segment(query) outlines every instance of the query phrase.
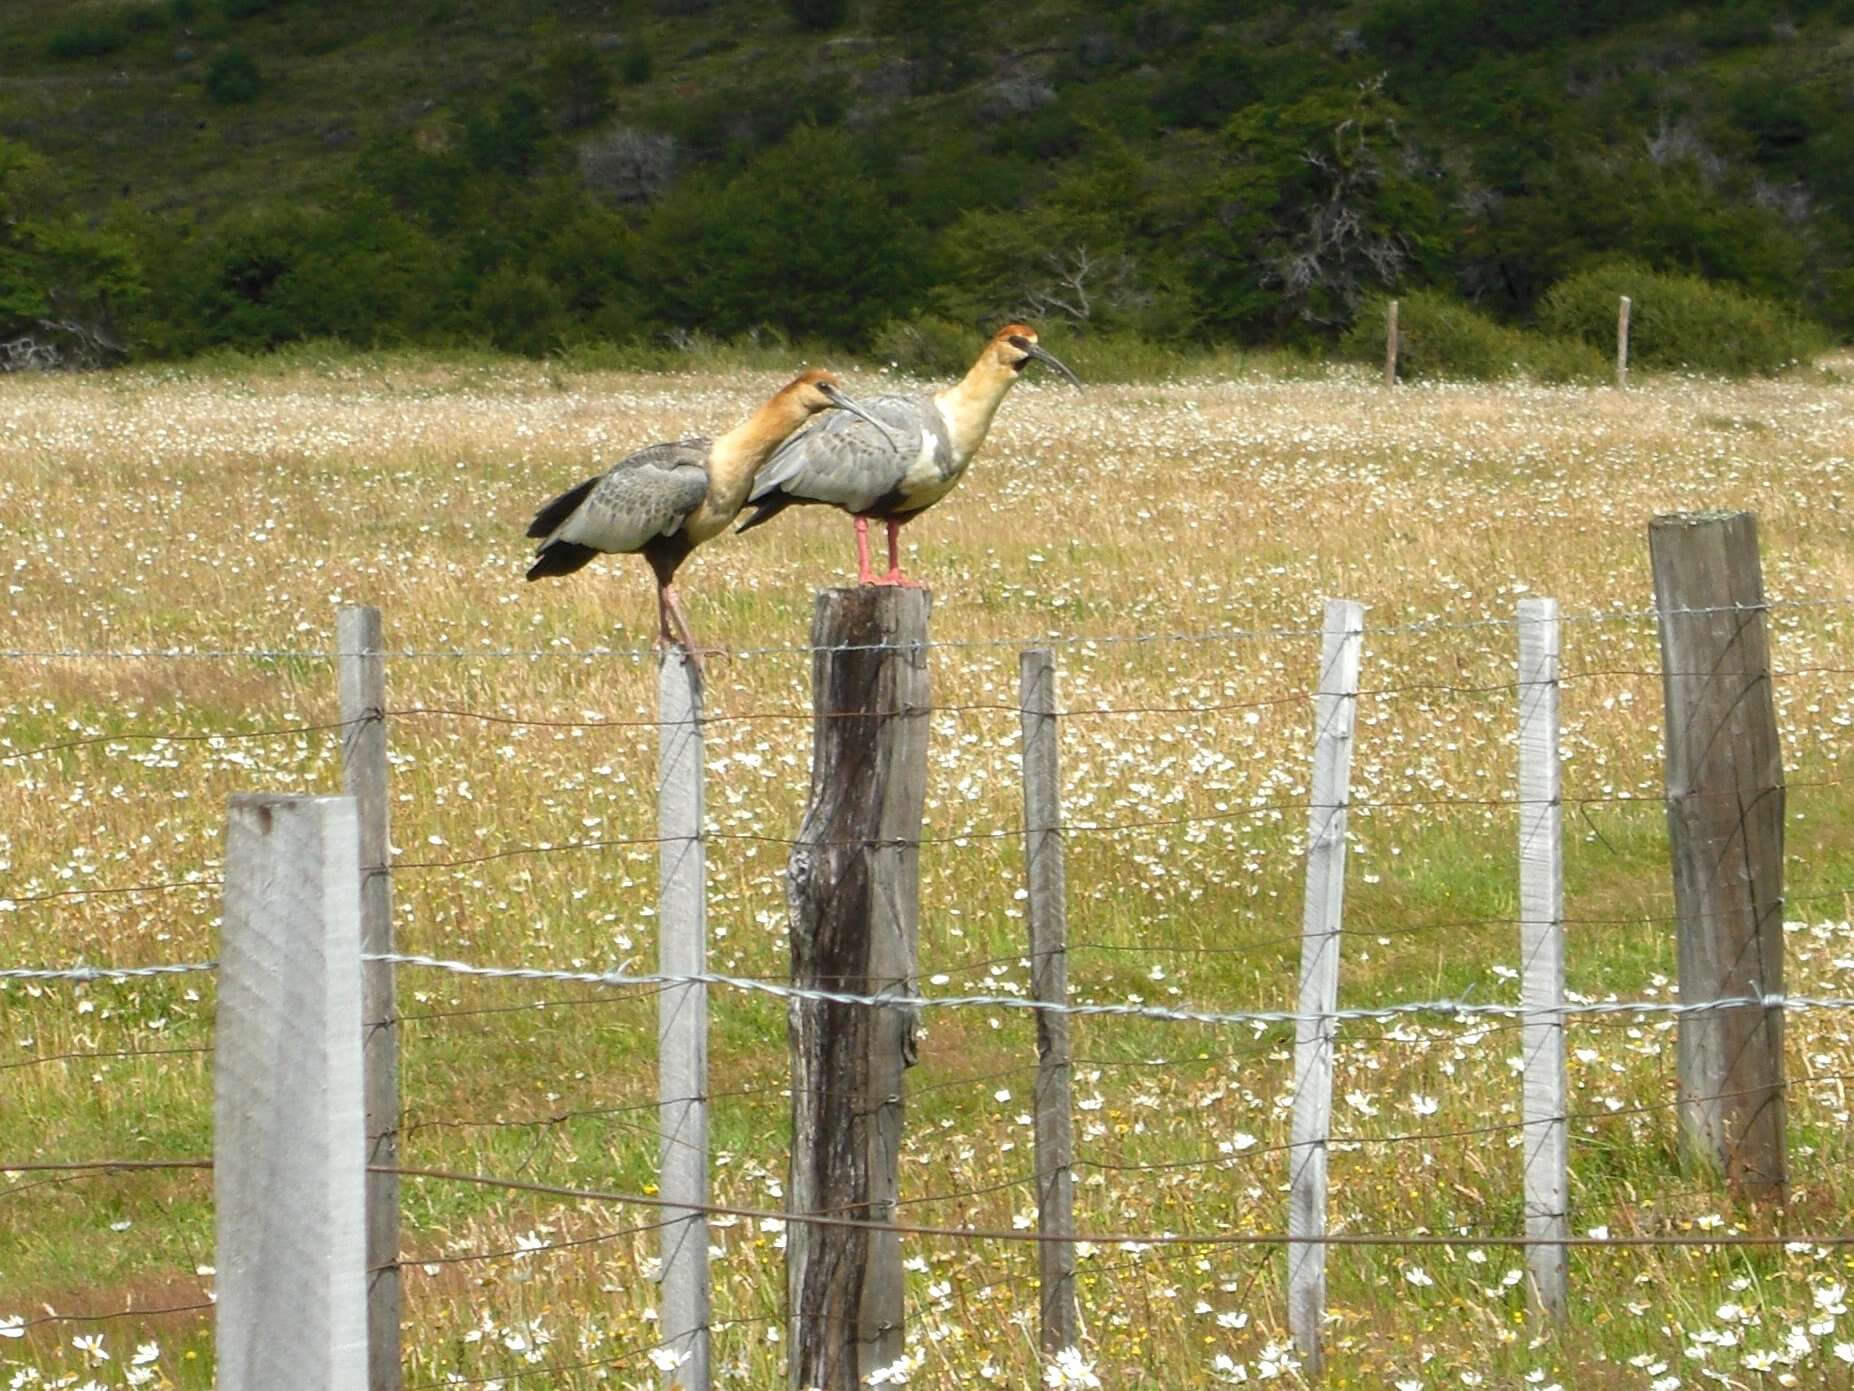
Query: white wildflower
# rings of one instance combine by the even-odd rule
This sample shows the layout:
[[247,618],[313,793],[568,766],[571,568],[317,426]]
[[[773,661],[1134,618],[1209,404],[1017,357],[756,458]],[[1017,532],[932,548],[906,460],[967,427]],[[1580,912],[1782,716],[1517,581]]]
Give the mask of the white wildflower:
[[1082,1388],[1091,1391],[1104,1385],[1096,1374],[1093,1364],[1086,1360],[1078,1348],[1071,1346],[1060,1350],[1053,1361],[1045,1367],[1043,1380],[1045,1388]]

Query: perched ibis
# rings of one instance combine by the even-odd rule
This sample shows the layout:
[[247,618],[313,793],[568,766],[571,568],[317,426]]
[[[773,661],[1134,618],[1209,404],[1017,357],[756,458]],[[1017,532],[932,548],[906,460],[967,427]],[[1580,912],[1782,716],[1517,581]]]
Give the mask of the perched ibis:
[[[840,415],[816,422],[781,445],[758,476],[747,500],[755,509],[739,529],[744,531],[771,519],[791,504],[832,504],[855,517],[859,584],[915,585],[901,575],[898,538],[901,525],[946,495],[956,485],[984,439],[998,407],[1023,370],[1034,360],[1049,364],[1079,387],[1078,376],[1038,343],[1035,331],[1021,324],[1009,324],[995,334],[961,382],[933,394],[872,396],[860,420]],[[872,517],[886,522],[889,568],[881,577],[871,571],[867,524]]]
[[755,475],[777,447],[817,413],[835,406],[858,415],[885,430],[865,408],[846,395],[832,373],[813,369],[794,379],[733,429],[715,439],[695,438],[650,445],[547,502],[536,514],[526,534],[540,540],[527,580],[574,573],[601,553],[641,553],[654,571],[658,587],[659,646],[679,641],[699,666],[699,657],[672,582],[678,568],[696,546],[724,530],[740,512]]

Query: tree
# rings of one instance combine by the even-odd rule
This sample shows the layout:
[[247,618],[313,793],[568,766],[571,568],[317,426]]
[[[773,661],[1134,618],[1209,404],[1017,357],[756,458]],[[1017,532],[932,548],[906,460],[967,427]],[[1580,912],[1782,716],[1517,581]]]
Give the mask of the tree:
[[848,0],[785,0],[785,8],[802,29],[820,32],[838,27],[848,18],[849,8]]
[[859,345],[883,321],[916,308],[922,283],[923,241],[894,208],[891,200],[869,174],[853,138],[841,131],[803,127],[725,183],[706,173],[683,180],[660,201],[642,232],[639,269],[657,317],[681,327],[732,335],[764,324],[791,333]]
[[255,100],[262,86],[261,73],[254,59],[242,49],[230,49],[218,55],[209,66],[205,78],[205,91],[210,100],[219,105],[247,104]]
[[554,48],[543,66],[542,91],[566,130],[578,130],[594,124],[611,113],[613,106],[614,83],[611,73],[600,56],[582,43],[565,42]]
[[940,244],[949,276],[935,295],[936,307],[950,318],[980,327],[1014,317],[1098,329],[1129,329],[1157,337],[1185,337],[1194,323],[1192,296],[1168,247],[1177,239],[1169,171],[1114,137],[1096,131],[1092,151],[1024,208],[976,209],[963,214],[945,233]]
[[128,239],[112,231],[92,229],[56,214],[56,185],[46,163],[26,147],[0,138],[0,367],[100,366],[126,353],[117,320],[137,304],[145,291],[140,264]]
[[1436,180],[1401,132],[1401,111],[1376,80],[1348,89],[1324,88],[1282,108],[1260,103],[1236,114],[1221,131],[1225,169],[1207,188],[1212,215],[1199,225],[1190,251],[1213,325],[1242,333],[1327,330],[1349,323],[1367,292],[1433,273],[1451,237],[1450,218]]

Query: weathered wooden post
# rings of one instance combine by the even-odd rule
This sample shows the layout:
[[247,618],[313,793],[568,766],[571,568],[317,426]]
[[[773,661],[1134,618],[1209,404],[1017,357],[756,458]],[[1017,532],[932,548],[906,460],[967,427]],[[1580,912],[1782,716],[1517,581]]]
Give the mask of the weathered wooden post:
[[1617,334],[1616,367],[1616,385],[1619,389],[1627,387],[1631,302],[1630,296],[1621,296],[1619,303]]
[[[1656,517],[1650,526],[1650,551],[1660,623],[1666,716],[1666,789],[1677,916],[1679,988],[1683,1005],[1783,992],[1783,844],[1785,793],[1773,696],[1755,517],[1749,513],[1700,512]],[[1677,1054],[1679,1116],[1683,1147],[1688,1156],[1720,1168],[1735,1189],[1753,1198],[1783,1198],[1786,1187],[1782,1008],[1749,1005],[1680,1015]]]
[[[391,1171],[399,1162],[398,1024],[394,965],[372,960],[363,965],[362,1027],[365,1086],[364,1120],[367,1148],[368,1391],[398,1391],[402,1384],[399,1248],[399,1177]],[[350,605],[338,609],[336,639],[344,791],[355,799],[359,826],[361,952],[367,956],[393,953],[389,835],[388,771],[382,617],[377,607]]]
[[1288,1323],[1309,1375],[1319,1375],[1323,1360],[1322,1327],[1324,1313],[1327,1200],[1327,1151],[1330,1129],[1334,1037],[1341,939],[1349,784],[1364,629],[1362,604],[1332,599],[1325,607],[1319,677],[1316,688],[1305,893],[1294,1058],[1295,1087],[1291,1117],[1288,1277]]
[[1555,600],[1524,599],[1517,605],[1519,737],[1518,833],[1523,1017],[1522,1034],[1524,1148],[1523,1175],[1526,1236],[1543,1243],[1526,1247],[1538,1303],[1552,1318],[1562,1320],[1568,1310],[1568,1262],[1562,1239],[1569,1236],[1564,991],[1562,823],[1562,778],[1559,754],[1559,678],[1560,628]]
[[1075,1293],[1074,1192],[1069,1017],[1059,1010],[1066,1005],[1066,890],[1061,823],[1056,675],[1052,650],[1045,648],[1022,651],[1020,659],[1020,705],[1023,735],[1027,908],[1034,999],[1058,1009],[1037,1011],[1038,1068],[1034,1116],[1038,1230],[1046,1239],[1039,1248],[1040,1346],[1046,1358],[1078,1345],[1079,1333]]
[[[660,1155],[659,1190],[668,1205],[662,1211],[659,1330],[667,1351],[681,1360],[663,1376],[667,1391],[706,1391],[711,1383],[709,1225],[704,1209],[709,1200],[708,1010],[705,982],[666,987],[659,996],[658,1036]],[[659,972],[665,976],[698,976],[707,971],[703,761],[700,675],[684,653],[674,649],[661,659],[659,674]]]
[[[865,1006],[799,999],[789,1010],[793,1103],[790,1203],[794,1213],[825,1213],[877,1222],[893,1222],[898,1193],[903,1071],[914,1061],[919,859],[929,725],[928,592],[918,589],[870,586],[821,592],[813,624],[814,750],[809,804],[789,861],[792,966],[795,985],[894,998],[894,1006]],[[898,1234],[799,1222],[787,1232],[787,1298],[793,1328],[788,1367],[791,1388],[849,1391],[904,1352],[901,1248]]]
[[230,799],[215,1031],[214,1182],[216,1243],[215,1384],[224,1391],[321,1391],[366,1385],[368,1372],[359,828],[353,797],[241,795]]
[[1399,345],[1399,335],[1398,324],[1399,310],[1398,301],[1393,299],[1388,303],[1386,317],[1386,350],[1384,372],[1384,386],[1389,387],[1396,385],[1397,362]]

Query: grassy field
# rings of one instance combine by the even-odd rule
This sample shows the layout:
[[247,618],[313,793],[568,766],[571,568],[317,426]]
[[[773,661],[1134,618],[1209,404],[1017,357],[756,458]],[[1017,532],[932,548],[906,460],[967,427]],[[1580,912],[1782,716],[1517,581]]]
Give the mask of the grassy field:
[[[1239,1010],[1292,1005],[1304,812],[1309,704],[1324,597],[1365,601],[1368,635],[1355,776],[1354,813],[1341,1003],[1517,998],[1513,816],[1512,693],[1512,606],[1534,593],[1564,608],[1566,796],[1641,795],[1567,815],[1569,986],[1584,996],[1667,999],[1674,989],[1646,522],[1660,510],[1742,506],[1759,512],[1769,593],[1788,602],[1854,596],[1848,481],[1854,432],[1845,368],[1770,384],[1652,383],[1635,390],[1379,388],[1360,375],[1018,388],[962,488],[907,532],[910,567],[935,588],[936,704],[1010,705],[1021,642],[1059,634],[1066,814],[1073,823],[1170,825],[1072,833],[1069,866],[1075,995]],[[216,878],[228,793],[337,787],[338,747],[329,732],[261,733],[334,720],[333,608],[359,600],[386,612],[390,705],[628,726],[546,727],[431,713],[393,717],[395,899],[401,948],[504,964],[651,968],[654,849],[559,851],[442,867],[493,850],[652,833],[651,586],[635,560],[527,586],[521,532],[533,505],[635,445],[729,424],[784,373],[629,375],[459,358],[306,358],[0,384],[0,964],[149,963],[210,958],[218,898],[210,886],[111,895],[68,891]],[[1736,1251],[1578,1250],[1568,1328],[1533,1320],[1516,1250],[1366,1248],[1332,1252],[1329,1384],[1342,1387],[1850,1386],[1846,1252],[1801,1245]],[[479,982],[403,973],[406,1162],[578,1186],[643,1190],[654,1175],[652,999]],[[405,1193],[408,1385],[654,1386],[649,1214],[410,1180]],[[208,1313],[62,1318],[201,1304],[212,1283],[210,1178],[178,1170],[98,1176],[0,1174],[0,1375],[10,1387],[209,1384]],[[1276,1232],[1285,1221],[1288,1052],[1279,1031],[1084,1019],[1077,1025],[1081,1225],[1090,1231]],[[1791,1209],[1746,1211],[1674,1157],[1672,1023],[1625,1016],[1572,1023],[1574,1229],[1619,1234],[1844,1231],[1854,1188],[1846,1089],[1854,1048],[1844,1016],[1806,1012],[1790,1021]],[[1481,1022],[1350,1026],[1341,1033],[1331,1219],[1341,1231],[1511,1236],[1521,1230],[1514,1030]],[[210,1152],[212,977],[83,986],[0,983],[0,1161],[195,1157]],[[711,545],[683,574],[696,633],[742,654],[709,662],[709,819],[716,830],[792,833],[808,776],[808,662],[804,642],[813,591],[853,573],[849,522],[819,511]],[[1286,1351],[1279,1249],[1091,1248],[1081,1262],[1085,1352],[1104,1386],[1157,1389],[1300,1378]],[[920,949],[930,992],[1025,990],[1013,712],[946,708],[933,723]],[[1837,781],[1854,714],[1845,679],[1854,608],[1821,602],[1772,613],[1789,796],[1789,988],[1852,994],[1853,795]],[[1004,1228],[1032,1212],[1028,1105],[1036,1048],[1027,1015],[930,1013],[908,1102],[907,1219]],[[924,1240],[908,1245],[914,1386],[1036,1384],[1033,1250]],[[778,1207],[785,1177],[784,1016],[776,1001],[725,996],[714,1007],[716,1200]],[[746,1222],[716,1230],[717,1356],[727,1385],[780,1381],[781,1234]],[[788,967],[778,845],[720,839],[710,849],[714,968],[775,976]]]

